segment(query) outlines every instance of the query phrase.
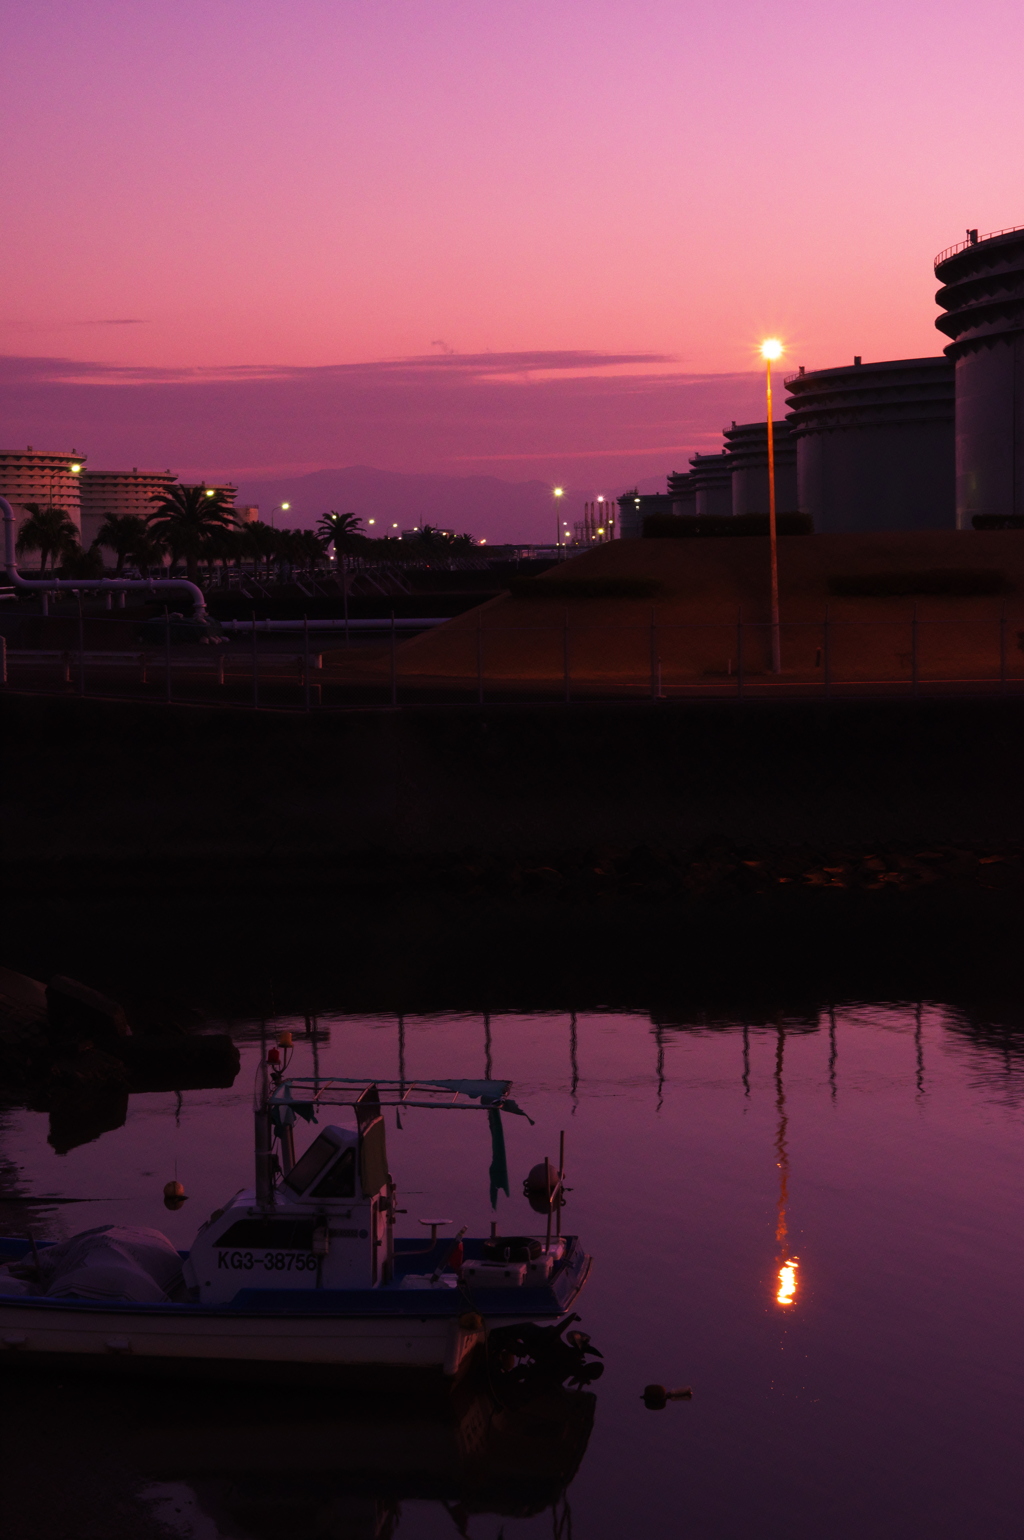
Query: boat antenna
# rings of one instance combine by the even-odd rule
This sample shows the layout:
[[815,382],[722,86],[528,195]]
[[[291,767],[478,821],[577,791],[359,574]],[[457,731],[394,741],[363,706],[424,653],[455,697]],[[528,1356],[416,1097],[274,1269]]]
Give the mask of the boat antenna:
[[270,1208],[273,1203],[272,1149],[272,1137],[269,1105],[270,1095],[268,1058],[266,1036],[266,1022],[261,1017],[261,1053],[254,1118],[255,1124],[255,1155],[256,1201],[260,1208]]

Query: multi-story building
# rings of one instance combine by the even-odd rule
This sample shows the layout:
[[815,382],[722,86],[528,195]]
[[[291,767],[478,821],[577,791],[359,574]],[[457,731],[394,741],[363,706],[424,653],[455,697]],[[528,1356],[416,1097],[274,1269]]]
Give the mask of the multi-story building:
[[[237,487],[233,484],[208,484],[204,481],[198,484],[202,489],[213,493],[220,492],[224,505],[234,510]],[[190,486],[197,484],[186,484],[182,484]]]
[[108,514],[147,517],[153,510],[153,497],[164,487],[175,482],[177,478],[171,471],[142,471],[134,467],[130,472],[84,471],[80,474],[82,543],[86,546],[91,544]]
[[63,508],[81,532],[81,479],[84,471],[86,456],[73,450],[69,453],[40,451],[28,446],[24,451],[0,451],[0,494],[12,504],[16,513],[29,503]]

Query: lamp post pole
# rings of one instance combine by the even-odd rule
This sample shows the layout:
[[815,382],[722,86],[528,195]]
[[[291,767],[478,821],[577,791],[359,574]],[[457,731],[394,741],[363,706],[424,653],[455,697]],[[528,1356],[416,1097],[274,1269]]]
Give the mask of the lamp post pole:
[[771,338],[762,344],[761,351],[766,367],[767,448],[768,454],[770,560],[771,660],[772,672],[778,675],[781,671],[781,655],[778,568],[776,491],[774,449],[771,362],[782,354],[782,345],[777,341]]
[[556,539],[555,546],[557,555],[560,542],[560,500],[564,494],[564,489],[556,486],[553,490],[555,512],[556,532]]

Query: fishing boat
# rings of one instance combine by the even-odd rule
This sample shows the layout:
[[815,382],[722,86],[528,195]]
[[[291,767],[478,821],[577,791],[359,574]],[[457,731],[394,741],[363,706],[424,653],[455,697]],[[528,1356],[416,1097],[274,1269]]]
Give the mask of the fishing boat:
[[[238,1191],[201,1226],[188,1252],[180,1252],[158,1231],[106,1225],[56,1244],[14,1239],[0,1240],[0,1354],[40,1366],[102,1368],[121,1372],[210,1373],[233,1378],[316,1378],[378,1384],[388,1375],[425,1375],[453,1383],[489,1343],[508,1365],[558,1347],[576,1353],[582,1367],[589,1349],[584,1334],[565,1332],[592,1264],[576,1236],[561,1234],[565,1151],[533,1168],[524,1187],[533,1209],[544,1216],[544,1234],[479,1236],[438,1234],[451,1222],[426,1219],[430,1238],[395,1238],[399,1196],[388,1169],[384,1114],[484,1112],[491,1132],[491,1197],[508,1184],[502,1117],[526,1115],[511,1097],[511,1082],[490,1080],[387,1081],[286,1077],[289,1042],[262,1055],[255,1108],[255,1185]],[[327,1107],[348,1107],[352,1125],[326,1124],[296,1158],[296,1124],[318,1123]]]

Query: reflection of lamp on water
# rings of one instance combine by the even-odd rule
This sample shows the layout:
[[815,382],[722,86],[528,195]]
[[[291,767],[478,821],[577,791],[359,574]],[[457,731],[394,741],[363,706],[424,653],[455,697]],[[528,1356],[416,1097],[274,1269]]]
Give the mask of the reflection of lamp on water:
[[797,1285],[797,1268],[799,1259],[794,1257],[783,1264],[778,1271],[779,1284],[776,1296],[777,1303],[784,1306],[791,1305],[794,1301]]
[[784,1029],[780,1025],[778,1032],[775,1069],[776,1107],[778,1114],[778,1126],[775,1144],[779,1174],[779,1191],[776,1236],[779,1252],[778,1283],[776,1302],[782,1306],[793,1305],[796,1293],[798,1257],[788,1255],[788,1230],[786,1212],[788,1196],[789,1158],[786,1138],[788,1119],[785,1110],[783,1071],[785,1036]]

